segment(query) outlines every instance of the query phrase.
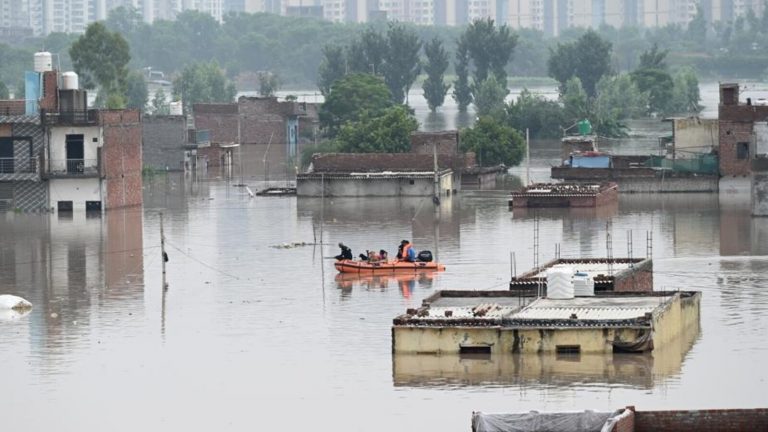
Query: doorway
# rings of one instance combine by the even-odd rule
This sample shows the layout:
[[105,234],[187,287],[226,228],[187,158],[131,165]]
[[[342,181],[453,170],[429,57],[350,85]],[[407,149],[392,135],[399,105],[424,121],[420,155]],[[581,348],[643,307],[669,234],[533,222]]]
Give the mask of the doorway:
[[84,173],[84,134],[68,134],[66,137],[66,155],[67,173]]

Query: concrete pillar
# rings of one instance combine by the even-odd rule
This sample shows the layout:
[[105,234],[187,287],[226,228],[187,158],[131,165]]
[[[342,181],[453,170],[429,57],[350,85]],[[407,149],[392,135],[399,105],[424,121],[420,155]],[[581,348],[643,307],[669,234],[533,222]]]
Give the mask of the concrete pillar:
[[768,217],[768,158],[757,158],[752,160],[751,200],[752,216],[759,216]]

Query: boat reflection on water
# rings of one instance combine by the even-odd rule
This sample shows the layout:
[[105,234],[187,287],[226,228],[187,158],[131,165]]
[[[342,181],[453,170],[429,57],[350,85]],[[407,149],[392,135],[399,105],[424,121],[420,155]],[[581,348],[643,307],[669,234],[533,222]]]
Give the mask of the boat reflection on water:
[[680,375],[684,359],[700,335],[700,327],[697,323],[688,328],[680,338],[644,354],[618,353],[605,355],[599,354],[503,354],[499,355],[481,354],[437,355],[415,354],[393,354],[393,383],[397,387],[531,386],[548,387],[605,385],[637,389],[650,389]]
[[370,291],[383,291],[395,288],[399,289],[403,297],[410,298],[417,289],[431,289],[438,272],[434,271],[426,271],[417,273],[397,274],[365,275],[352,273],[338,273],[335,277],[337,288],[345,292],[350,292],[353,288],[364,289]]

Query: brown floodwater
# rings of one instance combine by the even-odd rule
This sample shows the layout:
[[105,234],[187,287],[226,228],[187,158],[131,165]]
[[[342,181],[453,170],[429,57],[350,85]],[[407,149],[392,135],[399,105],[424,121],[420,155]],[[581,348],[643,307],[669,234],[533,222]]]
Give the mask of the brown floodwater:
[[[403,198],[351,199],[249,198],[245,191],[224,181],[200,181],[173,175],[157,177],[145,186],[145,208],[108,212],[101,217],[7,214],[0,219],[0,292],[24,296],[35,305],[29,315],[0,317],[0,364],[3,369],[0,415],[3,430],[112,431],[176,430],[190,431],[313,430],[387,431],[396,430],[468,431],[472,411],[611,409],[631,404],[643,409],[757,407],[768,405],[768,342],[768,219],[750,218],[748,200],[707,195],[621,196],[618,206],[598,210],[548,210],[537,214],[508,211],[504,192],[465,192],[441,202],[439,218],[430,200]],[[540,261],[552,258],[559,243],[562,256],[605,256],[609,220],[615,256],[629,255],[627,238],[632,234],[632,256],[654,255],[656,289],[703,291],[700,328],[651,355],[558,357],[554,356],[392,356],[390,342],[391,319],[438,289],[504,289],[510,276],[510,251],[520,272],[533,266],[533,230],[537,220],[541,231]],[[357,253],[364,249],[394,249],[401,239],[411,239],[418,249],[432,249],[448,267],[444,273],[407,278],[353,278],[337,276],[330,259],[342,240]],[[163,212],[167,241],[169,290],[162,292],[159,211]],[[542,174],[551,156],[547,152],[532,164],[534,173]],[[321,241],[326,245],[274,248],[287,243]],[[652,252],[646,246],[646,232],[653,232]]]

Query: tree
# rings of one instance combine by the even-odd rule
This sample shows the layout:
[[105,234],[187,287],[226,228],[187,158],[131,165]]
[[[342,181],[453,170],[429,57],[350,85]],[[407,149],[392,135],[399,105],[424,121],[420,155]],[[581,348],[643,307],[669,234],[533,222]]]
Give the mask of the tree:
[[612,46],[610,42],[601,38],[595,31],[590,29],[574,42],[562,44],[558,43],[556,47],[550,49],[550,57],[548,61],[548,71],[550,76],[560,82],[561,94],[565,89],[565,85],[568,80],[575,76],[579,78],[588,96],[594,97],[596,93],[596,85],[602,76],[610,74],[612,69],[610,65]]
[[365,73],[376,75],[380,75],[382,66],[387,55],[388,44],[386,39],[381,33],[370,27],[361,34],[360,38],[353,41],[348,48],[348,64],[350,72]]
[[91,89],[98,85],[102,91],[108,94],[117,93],[122,95],[124,93],[125,79],[127,75],[127,65],[130,60],[130,49],[128,44],[122,36],[115,32],[110,32],[101,22],[96,22],[89,25],[85,33],[74,42],[70,48],[69,53],[75,69],[84,87]]
[[146,107],[148,99],[148,91],[146,83],[141,73],[137,71],[131,71],[126,78],[126,89],[125,96],[127,108],[138,109],[143,111]]
[[523,89],[516,101],[513,101],[508,104],[506,110],[506,124],[516,130],[523,131],[528,128],[531,137],[538,138],[556,138],[561,136],[561,127],[565,127],[564,111],[558,102],[547,99],[540,95],[534,95],[528,89]]
[[674,84],[670,75],[667,71],[666,58],[669,50],[659,50],[658,45],[654,44],[652,48],[642,53],[640,57],[640,63],[637,69],[631,73],[632,80],[640,91],[648,93],[649,100],[648,113],[664,113],[668,111],[673,92]]
[[498,82],[494,74],[491,74],[483,81],[476,86],[474,99],[478,115],[482,116],[495,115],[493,116],[503,115],[505,105],[504,100],[508,93],[507,88]]
[[258,74],[259,88],[259,95],[266,97],[272,97],[279,88],[279,81],[278,77],[274,74],[270,72],[261,72]]
[[338,150],[342,152],[365,153],[397,153],[408,152],[411,146],[410,141],[410,136],[418,127],[418,123],[407,108],[401,105],[387,108],[377,116],[372,115],[369,111],[364,112],[356,122],[349,122],[342,126],[336,140]]
[[326,96],[330,93],[331,85],[346,75],[346,60],[343,47],[334,45],[327,45],[322,49],[323,58],[320,64],[318,74],[318,86],[322,95]]
[[382,74],[396,104],[403,103],[411,86],[418,76],[421,68],[419,54],[422,44],[417,34],[401,24],[390,23],[387,33],[387,46],[384,61],[381,67]]
[[483,82],[488,76],[489,71],[493,73],[499,83],[506,87],[507,78],[505,69],[511,58],[517,43],[517,36],[511,33],[506,24],[496,28],[493,20],[489,18],[474,20],[465,31],[463,37],[466,41],[468,53],[475,68],[474,77],[475,83]]
[[351,74],[335,82],[331,88],[330,94],[326,98],[319,112],[320,123],[330,137],[334,137],[345,123],[357,121],[363,112],[367,112],[368,116],[374,117],[393,105],[391,94],[381,78],[368,74]]
[[491,117],[480,117],[473,127],[462,130],[460,138],[462,152],[474,151],[481,166],[490,166],[500,164],[511,166],[518,165],[522,160],[525,148],[525,144],[521,134],[512,128]]
[[425,55],[427,59],[426,63],[424,67],[427,77],[423,84],[424,96],[431,111],[435,112],[437,108],[443,105],[447,93],[450,87],[449,84],[444,83],[444,74],[449,64],[448,60],[448,56],[443,46],[442,41],[437,37],[435,37],[424,46]]
[[703,8],[698,4],[696,4],[696,14],[688,24],[687,32],[689,40],[695,44],[695,46],[700,47],[704,45],[706,41],[707,24]]
[[628,74],[625,73],[614,76],[605,76],[597,83],[597,96],[594,103],[596,118],[602,118],[629,119],[642,117],[646,115],[648,103],[648,95],[639,90]]
[[186,112],[190,112],[191,108],[194,103],[228,102],[232,102],[236,94],[236,89],[233,83],[229,82],[225,77],[223,72],[215,61],[207,63],[194,63],[186,66],[180,75],[176,77],[173,82],[173,96],[181,100]]
[[590,109],[589,98],[582,86],[580,79],[577,77],[573,77],[567,81],[564,92],[561,97],[562,102],[566,119],[571,125],[578,121],[589,118],[591,114]]
[[0,100],[4,100],[9,98],[9,91],[7,87],[4,82],[0,81]]
[[694,71],[689,68],[682,68],[676,72],[673,78],[673,84],[672,101],[670,104],[670,111],[682,113],[698,113],[703,108],[699,103],[700,99],[700,95],[698,79]]
[[469,64],[470,60],[466,38],[463,34],[458,41],[455,57],[454,67],[457,77],[454,87],[453,97],[457,101],[459,112],[466,112],[467,108],[472,102],[472,93],[469,81]]
[[152,113],[156,115],[168,115],[170,111],[169,107],[164,90],[161,88],[156,91],[154,96],[152,100]]

